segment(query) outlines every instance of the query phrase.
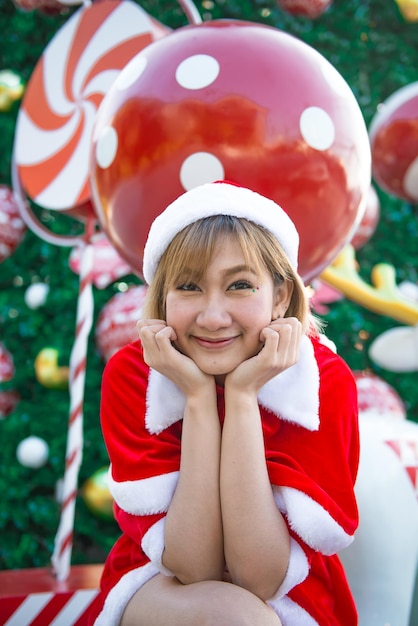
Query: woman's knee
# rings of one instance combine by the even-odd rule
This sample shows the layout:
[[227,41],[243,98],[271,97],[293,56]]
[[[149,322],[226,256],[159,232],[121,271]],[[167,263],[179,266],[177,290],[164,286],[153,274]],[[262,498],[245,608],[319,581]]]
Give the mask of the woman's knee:
[[174,579],[168,579],[163,576],[156,576],[143,586],[135,595],[127,606],[120,626],[166,626],[168,623],[173,626],[281,626],[281,622],[271,607],[249,591],[233,584],[219,581],[205,581],[187,585],[183,585]]
[[205,601],[203,626],[282,626],[278,617],[271,607],[249,591],[235,585],[227,583],[218,583],[209,581],[205,584],[205,593],[207,600]]

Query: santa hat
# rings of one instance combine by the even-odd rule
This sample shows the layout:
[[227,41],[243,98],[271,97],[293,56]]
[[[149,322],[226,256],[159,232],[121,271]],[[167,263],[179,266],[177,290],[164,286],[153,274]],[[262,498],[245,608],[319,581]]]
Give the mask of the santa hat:
[[245,219],[261,226],[272,233],[283,249],[296,272],[297,268],[299,237],[293,222],[281,207],[273,201],[251,190],[226,181],[218,181],[196,187],[184,193],[171,203],[152,223],[144,250],[143,267],[143,274],[145,281],[149,284],[154,276],[158,263],[167,247],[177,233],[190,224],[200,219],[216,215],[227,215]]

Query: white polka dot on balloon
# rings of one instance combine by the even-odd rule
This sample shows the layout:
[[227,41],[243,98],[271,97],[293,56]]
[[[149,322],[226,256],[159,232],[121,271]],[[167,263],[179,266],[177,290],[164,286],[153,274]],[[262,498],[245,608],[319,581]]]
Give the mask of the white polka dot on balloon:
[[331,117],[322,109],[318,107],[309,107],[303,111],[300,120],[300,130],[303,137],[307,144],[313,148],[319,150],[326,150],[330,148],[334,142],[335,136],[335,128]]
[[175,76],[178,84],[186,89],[195,90],[205,88],[214,82],[219,75],[220,67],[219,62],[212,56],[204,54],[198,54],[190,57],[181,62],[177,68]]
[[191,155],[183,162],[180,171],[180,180],[182,185],[185,190],[189,190],[199,185],[206,183],[224,179],[224,169],[222,163],[217,157],[210,153],[204,152],[199,152]]
[[49,448],[46,442],[42,438],[35,436],[29,436],[21,441],[18,446],[16,452],[17,459],[22,466],[34,469],[37,469],[43,466],[47,462],[49,455]]

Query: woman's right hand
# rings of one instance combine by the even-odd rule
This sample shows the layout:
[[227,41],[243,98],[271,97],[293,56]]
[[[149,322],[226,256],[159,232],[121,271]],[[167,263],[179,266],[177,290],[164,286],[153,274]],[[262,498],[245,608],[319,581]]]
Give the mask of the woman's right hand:
[[142,319],[137,322],[137,328],[143,347],[145,363],[174,382],[187,396],[195,395],[207,388],[208,384],[215,386],[214,377],[206,374],[201,371],[192,359],[181,353],[173,344],[177,337],[173,328],[167,325],[164,320],[154,319]]

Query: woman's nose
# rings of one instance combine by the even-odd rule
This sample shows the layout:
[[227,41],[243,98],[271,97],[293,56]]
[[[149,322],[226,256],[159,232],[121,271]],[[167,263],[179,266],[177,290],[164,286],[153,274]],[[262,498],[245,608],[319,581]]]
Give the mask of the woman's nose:
[[203,327],[207,328],[208,330],[215,331],[223,327],[230,325],[231,321],[231,316],[222,298],[213,297],[206,299],[197,317],[197,323]]

